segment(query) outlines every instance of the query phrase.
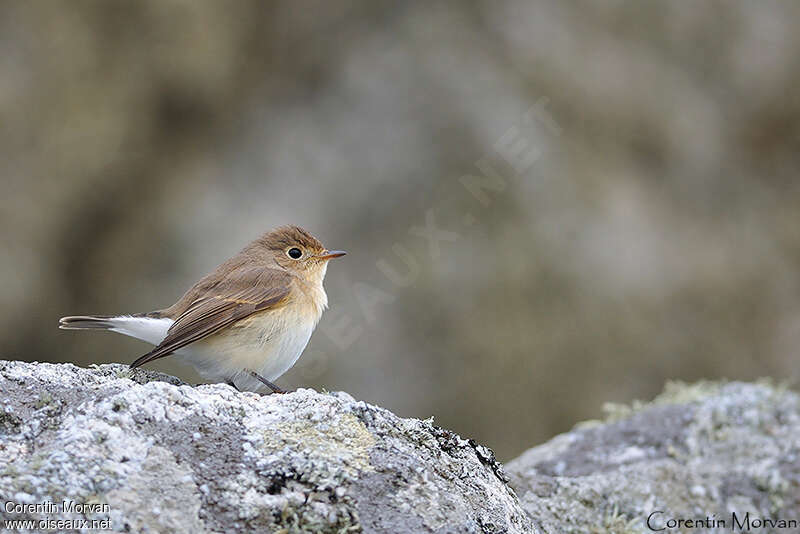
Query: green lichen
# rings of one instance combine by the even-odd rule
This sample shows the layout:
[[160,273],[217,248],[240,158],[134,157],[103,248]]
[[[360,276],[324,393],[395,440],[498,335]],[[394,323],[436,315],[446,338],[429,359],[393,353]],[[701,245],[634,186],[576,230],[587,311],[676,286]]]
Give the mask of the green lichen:
[[132,377],[130,370],[125,369],[123,370],[117,370],[115,373],[115,378],[120,379],[131,379]]
[[317,455],[325,457],[333,464],[341,467],[350,475],[356,475],[358,471],[369,471],[373,469],[369,459],[369,451],[377,441],[361,420],[351,414],[344,414],[322,425],[307,421],[294,421],[282,424],[263,434],[265,448],[278,450],[288,446],[297,449],[309,448]]
[[53,398],[51,394],[46,391],[39,395],[37,400],[34,405],[37,410],[49,405],[53,402]]
[[363,532],[358,516],[351,507],[341,509],[336,511],[335,517],[321,516],[310,509],[308,505],[303,505],[296,507],[288,505],[281,511],[280,522],[276,527],[280,527],[273,531],[277,534],[301,534],[311,532],[346,534]]
[[631,518],[620,512],[616,503],[613,508],[603,516],[602,522],[598,525],[590,527],[589,534],[641,534],[644,529],[640,526],[645,524],[644,518],[639,517]]
[[22,425],[22,419],[14,414],[5,412],[6,411],[0,411],[0,432],[4,433],[14,431],[20,426]]
[[680,381],[669,381],[665,384],[664,391],[653,400],[651,404],[687,404],[700,401],[719,394],[720,390],[728,382],[724,381],[714,381],[702,380],[695,383],[690,384]]
[[611,423],[630,418],[633,415],[651,406],[658,405],[676,405],[689,404],[719,394],[720,389],[728,382],[724,381],[701,381],[690,384],[680,381],[670,381],[665,384],[663,392],[649,402],[634,400],[630,404],[620,403],[605,403],[602,408],[606,416],[604,422],[592,421],[583,424],[587,426],[605,423]]

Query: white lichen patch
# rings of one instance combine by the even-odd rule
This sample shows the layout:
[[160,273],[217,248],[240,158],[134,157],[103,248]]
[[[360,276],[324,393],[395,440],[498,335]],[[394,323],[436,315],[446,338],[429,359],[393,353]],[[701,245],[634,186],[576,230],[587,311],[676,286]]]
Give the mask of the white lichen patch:
[[321,465],[327,465],[326,470],[332,471],[342,470],[342,476],[354,477],[361,471],[371,471],[369,452],[376,442],[376,438],[353,412],[356,402],[347,395],[320,395],[312,390],[302,389],[282,397],[280,403],[270,402],[269,397],[262,401],[264,410],[250,414],[242,421],[247,430],[245,451],[252,457],[284,457],[288,455]]
[[166,532],[170,531],[201,532],[206,529],[198,517],[201,503],[190,466],[179,465],[172,454],[164,447],[155,446],[150,448],[147,457],[139,465],[139,469],[127,477],[124,485],[108,492],[105,497],[111,509],[112,523],[115,529],[138,532]]

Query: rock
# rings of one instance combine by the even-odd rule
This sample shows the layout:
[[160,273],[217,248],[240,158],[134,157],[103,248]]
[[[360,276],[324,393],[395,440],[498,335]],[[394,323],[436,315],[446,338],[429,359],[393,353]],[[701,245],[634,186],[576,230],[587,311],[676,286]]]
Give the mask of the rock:
[[[96,523],[49,525],[58,530],[98,527],[135,532],[454,532],[520,533],[534,530],[491,451],[425,421],[399,418],[386,410],[353,399],[345,393],[319,393],[306,389],[283,395],[259,396],[219,384],[193,387],[168,376],[115,364],[84,369],[72,365],[0,361],[0,495],[2,519],[91,520]],[[46,530],[48,524],[37,524],[35,530]]]
[[[729,530],[748,521],[752,530],[795,531],[796,524],[765,523],[800,520],[800,396],[766,383],[701,383],[691,386],[672,384],[653,403],[610,407],[608,421],[585,423],[543,445],[530,449],[506,467],[511,484],[490,450],[422,420],[404,419],[342,393],[319,393],[305,389],[284,395],[258,396],[218,384],[192,387],[166,375],[115,364],[86,369],[64,365],[0,361],[0,498],[2,519],[92,520],[95,524],[36,525],[38,530],[101,527],[134,532],[338,532],[639,533],[666,526],[668,520],[684,520],[683,531]],[[49,500],[56,509],[41,509]]]
[[[691,386],[672,384],[652,403],[628,408],[612,406],[610,420],[602,424],[585,424],[521,455],[507,466],[512,486],[535,523],[544,533],[625,533],[652,532],[652,528],[670,527],[668,520],[693,520],[669,531],[693,532],[730,531],[796,532],[800,515],[800,399],[797,394],[765,383],[701,383]],[[738,528],[749,520],[749,529]]]

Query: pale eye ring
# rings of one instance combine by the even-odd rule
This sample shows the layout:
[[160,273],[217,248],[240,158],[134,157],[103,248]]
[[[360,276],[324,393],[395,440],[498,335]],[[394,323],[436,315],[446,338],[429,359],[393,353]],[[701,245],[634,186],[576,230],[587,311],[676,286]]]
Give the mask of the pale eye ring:
[[288,256],[292,259],[298,260],[297,259],[301,258],[303,253],[301,249],[297,247],[292,247],[286,251],[287,256]]

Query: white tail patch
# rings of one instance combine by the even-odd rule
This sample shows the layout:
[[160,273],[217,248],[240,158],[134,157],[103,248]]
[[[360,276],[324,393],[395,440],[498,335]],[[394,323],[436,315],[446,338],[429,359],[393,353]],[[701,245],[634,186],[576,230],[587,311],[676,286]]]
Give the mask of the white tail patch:
[[153,345],[158,345],[166,336],[169,329],[174,322],[172,319],[166,318],[120,316],[105,320],[113,326],[109,330],[147,342]]

